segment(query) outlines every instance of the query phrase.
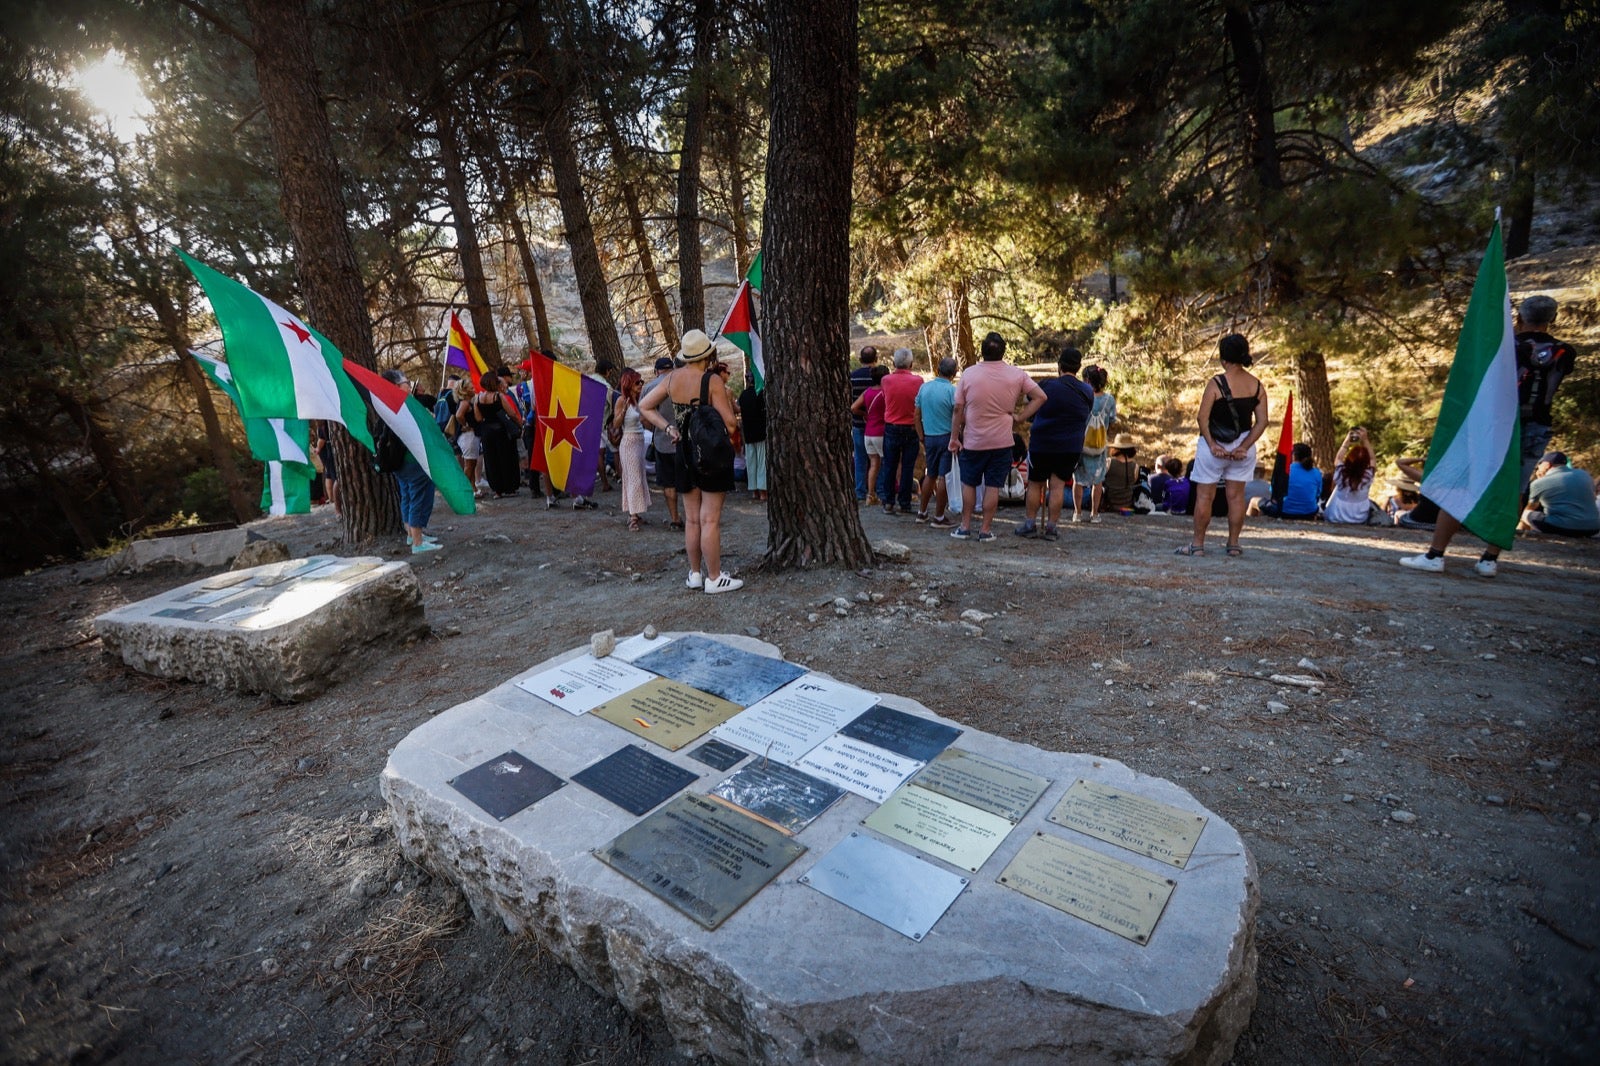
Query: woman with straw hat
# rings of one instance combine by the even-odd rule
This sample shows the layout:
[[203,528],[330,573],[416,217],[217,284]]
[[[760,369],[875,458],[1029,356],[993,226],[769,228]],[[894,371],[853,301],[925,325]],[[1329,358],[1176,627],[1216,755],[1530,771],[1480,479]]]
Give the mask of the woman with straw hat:
[[[734,487],[732,436],[737,423],[730,395],[714,365],[715,345],[702,330],[692,329],[683,334],[680,353],[685,365],[667,375],[666,383],[647,394],[639,404],[641,418],[678,445],[677,490],[684,507],[685,543],[690,569],[685,587],[713,594],[738,590],[744,583],[723,570],[720,557],[721,515],[726,496]],[[727,446],[715,448],[719,456],[714,463],[706,459],[698,441],[690,440],[689,426],[701,418],[698,410],[710,407],[720,417]],[[656,408],[669,398],[680,416],[680,425],[673,425]]]

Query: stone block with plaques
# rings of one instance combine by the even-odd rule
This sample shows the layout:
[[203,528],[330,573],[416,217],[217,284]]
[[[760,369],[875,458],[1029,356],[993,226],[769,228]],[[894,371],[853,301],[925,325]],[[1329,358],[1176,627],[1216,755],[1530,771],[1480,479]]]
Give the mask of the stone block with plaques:
[[286,702],[309,698],[335,682],[341,664],[356,650],[379,640],[397,645],[426,629],[421,589],[410,565],[373,558],[320,555],[218,574],[107,612],[94,621],[105,652],[144,674],[203,682],[234,691],[264,693]]
[[[618,693],[588,713],[572,714],[569,693],[595,671],[583,647],[557,655],[419,727],[392,751],[381,782],[403,849],[411,858],[458,883],[480,915],[497,915],[513,934],[529,936],[631,1011],[663,1020],[683,1052],[730,1063],[1127,1062],[1224,1063],[1254,1006],[1259,893],[1254,862],[1237,832],[1178,786],[1094,755],[1050,752],[976,731],[892,693],[867,693],[816,672],[791,681],[782,670],[753,671],[725,649],[780,659],[775,646],[741,636],[709,635],[664,654],[671,635],[622,641],[617,658],[715,688],[749,710],[731,719],[726,703],[608,674]],[[503,819],[449,783],[476,768],[511,774],[525,761],[573,786],[523,790],[539,798]],[[627,782],[593,768],[645,762],[649,781]],[[684,654],[715,641],[703,663]],[[740,674],[719,678],[717,661]]]

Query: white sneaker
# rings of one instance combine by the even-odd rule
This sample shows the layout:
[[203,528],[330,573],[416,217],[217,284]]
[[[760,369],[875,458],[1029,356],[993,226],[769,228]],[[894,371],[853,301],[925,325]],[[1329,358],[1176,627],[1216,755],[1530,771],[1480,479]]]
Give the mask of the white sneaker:
[[701,590],[706,586],[702,574],[698,571],[691,571],[685,582],[685,588],[692,590]]
[[714,594],[733,591],[740,589],[744,583],[741,579],[734,578],[725,572],[705,584],[704,591],[708,594]]
[[1475,572],[1480,576],[1493,578],[1497,574],[1498,568],[1497,560],[1493,559],[1480,559],[1475,566]]
[[1415,556],[1403,557],[1399,560],[1400,565],[1409,568],[1432,573],[1442,573],[1445,568],[1443,555],[1431,559],[1425,554]]

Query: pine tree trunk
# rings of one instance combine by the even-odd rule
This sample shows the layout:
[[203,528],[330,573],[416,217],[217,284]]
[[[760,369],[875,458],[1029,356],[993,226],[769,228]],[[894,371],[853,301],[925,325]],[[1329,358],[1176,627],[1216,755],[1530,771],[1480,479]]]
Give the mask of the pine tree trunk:
[[504,363],[501,352],[486,280],[478,234],[459,148],[448,105],[435,107],[435,126],[440,149],[440,161],[461,263],[475,343],[488,366],[494,370]]
[[962,279],[947,290],[946,300],[948,329],[952,354],[957,358],[960,367],[964,369],[976,364],[978,356],[974,341],[970,315],[969,289],[966,280]]
[[620,193],[628,217],[630,233],[635,245],[650,303],[660,327],[663,343],[669,352],[675,352],[679,345],[679,336],[652,255],[649,238],[634,183],[625,180],[621,186]]
[[764,295],[771,475],[767,565],[778,568],[830,564],[857,567],[869,565],[874,557],[855,504],[847,370],[849,345],[849,231],[859,72],[857,50],[857,0],[769,0],[767,11],[771,58],[772,105],[766,184]]
[[574,144],[564,92],[564,63],[559,62],[542,0],[524,0],[519,16],[529,53],[530,69],[540,74],[530,76],[532,94],[539,100],[540,118],[577,283],[586,329],[595,361],[621,366],[624,360],[585,196],[579,158]]
[[57,399],[71,420],[82,430],[84,442],[100,468],[124,518],[122,532],[131,535],[148,524],[145,503],[133,476],[110,429],[114,422],[105,400],[95,394],[85,401],[67,392],[57,392]]
[[729,207],[737,276],[742,278],[749,269],[754,259],[749,230],[749,220],[746,202],[748,194],[743,171],[739,158],[740,141],[736,129],[730,136],[729,161]]
[[[254,30],[256,75],[271,134],[281,188],[281,206],[295,240],[299,281],[309,320],[352,362],[375,369],[374,347],[361,273],[351,236],[331,130],[310,60],[314,53],[303,0],[244,0]],[[339,474],[345,542],[356,545],[399,533],[400,521],[394,479],[375,472],[369,454],[337,425],[331,437]]]
[[702,157],[709,97],[708,75],[711,50],[713,0],[694,0],[694,42],[690,72],[684,91],[684,125],[677,180],[676,222],[678,237],[679,297],[681,319],[685,329],[706,329],[699,200]]
[[213,463],[218,472],[229,500],[229,505],[236,522],[243,523],[256,517],[261,511],[245,494],[242,479],[235,463],[232,446],[222,428],[205,375],[189,354],[187,343],[180,341],[181,346],[174,346],[184,378],[195,398],[203,423]]
[[1532,149],[1518,153],[1513,160],[1512,176],[1506,212],[1509,216],[1509,223],[1506,231],[1505,256],[1508,261],[1528,254],[1531,241],[1531,228],[1536,199],[1536,182],[1537,172]]
[[17,436],[23,441],[36,476],[45,493],[54,501],[71,528],[81,549],[86,553],[91,552],[98,546],[95,534],[78,506],[74,495],[53,472],[52,458],[43,446],[35,426],[30,425],[21,429]]
[[535,345],[542,351],[552,351],[553,342],[546,307],[543,299],[541,283],[538,278],[536,262],[520,216],[513,204],[508,203],[507,214],[520,260],[534,318],[536,334]]
[[[1297,439],[1309,443],[1317,462],[1326,470],[1337,453],[1339,443],[1334,422],[1325,360],[1321,351],[1303,351],[1295,354],[1296,399],[1295,408],[1300,426]],[[1281,414],[1284,403],[1281,398],[1273,401]]]

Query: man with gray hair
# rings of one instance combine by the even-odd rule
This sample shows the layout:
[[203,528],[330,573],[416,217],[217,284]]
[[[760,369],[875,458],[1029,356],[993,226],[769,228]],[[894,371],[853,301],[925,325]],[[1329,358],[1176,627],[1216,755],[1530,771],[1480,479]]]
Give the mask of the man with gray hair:
[[[947,356],[939,361],[936,377],[921,386],[916,399],[920,430],[926,464],[925,475],[920,491],[917,521],[928,521],[935,526],[949,526],[947,478],[952,466],[952,457],[949,447],[955,390],[954,380],[959,364],[955,358]],[[936,510],[930,520],[929,512],[930,500],[936,501]]]
[[911,370],[913,354],[909,348],[896,348],[892,358],[894,370],[880,384],[885,403],[884,459],[880,481],[884,512],[889,515],[910,513],[913,492],[915,488],[914,471],[919,449],[919,438],[916,425],[916,398],[923,384],[922,377]]
[[1520,494],[1525,496],[1535,467],[1546,453],[1552,434],[1551,403],[1560,384],[1573,370],[1576,354],[1571,345],[1557,339],[1548,332],[1557,317],[1558,304],[1551,296],[1541,294],[1526,298],[1519,305],[1514,317],[1519,409],[1522,430],[1521,449],[1522,466]]

